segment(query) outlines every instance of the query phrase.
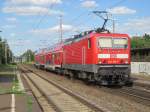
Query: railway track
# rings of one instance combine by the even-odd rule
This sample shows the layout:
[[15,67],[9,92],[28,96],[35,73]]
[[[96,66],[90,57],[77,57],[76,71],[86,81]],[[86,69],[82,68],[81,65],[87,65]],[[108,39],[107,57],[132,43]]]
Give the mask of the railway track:
[[92,102],[90,102],[86,99],[79,95],[74,93],[71,91],[65,88],[60,85],[59,85],[52,81],[50,81],[42,77],[37,73],[25,67],[21,67],[20,69],[22,70],[25,75],[24,76],[24,77],[27,81],[31,88],[34,94],[42,108],[43,111],[46,112],[65,112],[69,111],[67,112],[109,112],[103,108],[98,106]]
[[[128,98],[130,100],[135,101],[141,104],[145,105],[149,107],[150,105],[150,92],[148,91],[146,91],[143,89],[134,88],[136,87],[134,85],[133,88],[129,87],[125,87],[117,89],[111,88],[106,88],[104,87],[100,88],[97,86],[93,86],[91,87],[99,89],[103,91],[104,90],[106,92],[108,92],[112,94],[121,96],[122,97]],[[30,68],[30,71],[34,72],[38,72],[34,70],[35,69]]]
[[26,73],[24,73],[23,77],[26,81],[31,89],[33,94],[34,94],[34,96],[38,102],[38,103],[40,107],[43,112],[55,112],[54,107],[53,109],[53,105],[50,104],[47,99],[41,92],[36,86],[35,88],[35,84],[31,81],[31,78],[30,80]]
[[138,102],[148,106],[150,106],[150,92],[136,88],[135,86],[135,88],[133,87],[131,88],[123,88],[120,90],[119,91],[119,92],[132,97],[134,98],[134,101],[135,99],[137,103]]
[[[100,89],[104,91],[112,94],[121,96],[122,97],[129,98],[127,99],[132,100],[136,102],[140,103],[149,107],[150,105],[150,94],[149,90],[145,90],[140,88],[139,90],[139,87],[134,86],[132,87],[127,87],[119,88],[118,87],[116,88],[111,87],[113,88],[102,87]],[[100,87],[95,87],[98,88]]]

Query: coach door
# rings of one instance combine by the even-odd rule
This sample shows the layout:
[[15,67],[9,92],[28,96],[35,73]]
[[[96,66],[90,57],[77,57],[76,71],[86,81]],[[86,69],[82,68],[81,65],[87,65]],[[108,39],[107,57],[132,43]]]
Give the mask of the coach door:
[[86,51],[85,47],[82,47],[82,64],[85,64],[86,55]]
[[52,63],[54,66],[54,62],[55,54],[52,54]]
[[63,64],[66,64],[66,51],[64,49],[63,54]]

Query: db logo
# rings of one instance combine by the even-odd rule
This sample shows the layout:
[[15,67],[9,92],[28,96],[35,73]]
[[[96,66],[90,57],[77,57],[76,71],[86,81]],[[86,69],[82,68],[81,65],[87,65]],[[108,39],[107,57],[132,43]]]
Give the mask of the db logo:
[[117,57],[116,54],[111,54],[110,57],[112,58],[116,58]]

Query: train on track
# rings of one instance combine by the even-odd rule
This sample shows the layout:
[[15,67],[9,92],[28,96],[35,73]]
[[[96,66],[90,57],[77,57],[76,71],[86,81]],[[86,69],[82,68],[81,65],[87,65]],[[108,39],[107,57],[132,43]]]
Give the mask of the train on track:
[[107,30],[104,28],[105,24],[105,22],[102,28],[95,29],[97,30],[86,31],[78,35],[76,35],[72,38],[67,39],[64,41],[48,48],[40,50],[39,51],[35,53],[35,66],[39,68],[43,68],[49,70],[56,71],[56,72],[61,74],[65,74],[73,78],[73,77],[82,79],[91,82],[95,82],[101,85],[121,85],[132,84],[131,78],[130,75],[130,38],[127,34],[111,33]]

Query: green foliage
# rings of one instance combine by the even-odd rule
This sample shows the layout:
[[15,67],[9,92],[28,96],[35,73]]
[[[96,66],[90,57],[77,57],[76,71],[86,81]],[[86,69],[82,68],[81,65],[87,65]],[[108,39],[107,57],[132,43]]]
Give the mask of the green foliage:
[[28,50],[22,55],[20,56],[25,59],[26,59],[26,62],[30,62],[34,61],[34,52],[33,51],[29,49],[30,50]]
[[12,60],[12,55],[13,57],[12,51],[11,51],[7,42],[7,40],[2,40],[1,36],[0,39],[0,64],[6,64],[11,62]]
[[150,35],[148,34],[146,34],[142,37],[132,37],[131,40],[131,48],[150,48]]

